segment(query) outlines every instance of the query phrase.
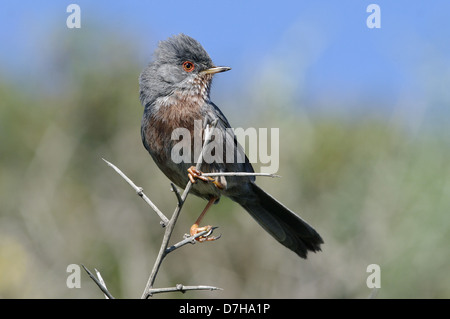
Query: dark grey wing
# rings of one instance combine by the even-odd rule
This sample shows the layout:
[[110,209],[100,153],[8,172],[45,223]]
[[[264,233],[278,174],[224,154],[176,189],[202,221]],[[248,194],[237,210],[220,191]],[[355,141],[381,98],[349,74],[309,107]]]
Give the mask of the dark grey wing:
[[[220,119],[217,125],[217,128],[224,132],[223,140],[225,144],[224,157],[225,168],[224,172],[254,172],[254,170],[242,146],[238,142],[236,137],[226,117],[222,112],[214,103],[210,102],[210,112],[207,120],[212,122],[216,118]],[[255,179],[254,175],[249,179],[252,181],[256,180]]]

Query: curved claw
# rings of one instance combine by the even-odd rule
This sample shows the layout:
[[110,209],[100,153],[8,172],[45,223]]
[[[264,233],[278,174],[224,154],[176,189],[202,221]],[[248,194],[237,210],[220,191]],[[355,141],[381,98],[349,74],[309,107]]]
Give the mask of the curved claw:
[[199,242],[209,241],[213,241],[218,239],[222,236],[221,235],[217,236],[211,236],[214,230],[219,227],[206,226],[200,227],[199,228],[197,224],[195,224],[191,227],[190,232],[191,236],[194,236],[204,231],[208,231],[207,233],[196,238],[194,239]]
[[224,185],[215,179],[209,176],[202,176],[203,173],[195,167],[191,166],[187,171],[188,171],[188,177],[192,184],[196,184],[197,179],[199,179],[206,183],[207,182],[212,182],[216,187],[220,189],[225,189]]
[[209,181],[208,177],[202,176],[202,172],[194,167],[195,166],[191,166],[191,167],[187,169],[188,173],[188,176],[191,182],[191,183],[195,184],[197,180],[198,179],[203,180],[201,181],[208,182]]

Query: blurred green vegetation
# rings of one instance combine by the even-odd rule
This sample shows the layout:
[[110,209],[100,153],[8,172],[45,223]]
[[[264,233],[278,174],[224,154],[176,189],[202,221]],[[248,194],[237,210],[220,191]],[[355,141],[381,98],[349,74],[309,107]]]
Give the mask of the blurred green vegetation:
[[[234,107],[225,101],[217,102],[235,127],[280,127],[280,179],[257,179],[259,184],[314,225],[324,238],[323,252],[311,255],[307,261],[302,260],[274,241],[237,205],[225,198],[206,216],[206,222],[220,227],[217,231],[223,235],[220,241],[185,247],[167,257],[157,278],[156,286],[205,284],[223,287],[224,291],[163,295],[154,298],[365,298],[371,293],[366,284],[368,264],[380,264],[382,283],[378,296],[382,298],[448,298],[450,294],[450,256],[447,243],[450,239],[450,148],[444,128],[409,130],[399,117],[380,116],[373,112],[361,115],[315,113],[314,106],[307,109],[290,101],[280,108],[275,98],[267,98],[265,103],[252,103],[245,111],[247,116],[236,116]],[[138,96],[138,76],[142,68],[133,46],[124,46],[122,39],[101,41],[83,34],[74,40],[55,39],[54,68],[42,77],[54,77],[53,88],[44,87],[38,78],[24,78],[22,83],[10,83],[4,76],[0,81],[0,298],[103,298],[101,292],[83,272],[81,289],[66,288],[67,265],[74,263],[100,270],[112,294],[117,297],[140,298],[164,234],[157,217],[123,180],[104,164],[102,158],[109,159],[145,190],[146,194],[169,216],[175,207],[175,197],[169,190],[169,182],[155,166],[140,142],[140,121],[142,110]],[[189,196],[172,240],[181,239],[203,207],[204,201]],[[250,89],[246,101],[262,101],[255,96],[263,91],[276,97],[279,86]]]

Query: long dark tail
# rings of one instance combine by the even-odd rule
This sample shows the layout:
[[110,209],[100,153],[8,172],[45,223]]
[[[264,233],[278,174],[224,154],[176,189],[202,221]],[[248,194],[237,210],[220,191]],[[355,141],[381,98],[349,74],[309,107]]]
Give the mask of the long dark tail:
[[301,257],[306,259],[308,250],[314,252],[321,250],[320,245],[324,242],[321,237],[310,225],[270,195],[253,183],[249,183],[253,193],[252,196],[246,197],[244,202],[242,197],[231,198],[237,202],[269,233],[279,242],[296,253]]

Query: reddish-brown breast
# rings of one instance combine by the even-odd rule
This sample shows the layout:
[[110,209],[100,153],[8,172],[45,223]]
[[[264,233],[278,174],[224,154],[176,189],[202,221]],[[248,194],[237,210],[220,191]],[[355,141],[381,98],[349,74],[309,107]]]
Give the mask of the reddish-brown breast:
[[194,120],[203,120],[202,108],[204,101],[199,95],[181,94],[174,92],[171,96],[163,98],[157,100],[157,111],[150,115],[146,120],[144,131],[146,141],[150,151],[154,157],[156,161],[162,162],[170,160],[171,150],[173,146],[177,141],[171,139],[173,131],[178,128],[184,128],[188,129],[191,135],[191,145],[193,148],[194,128]]

